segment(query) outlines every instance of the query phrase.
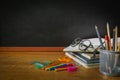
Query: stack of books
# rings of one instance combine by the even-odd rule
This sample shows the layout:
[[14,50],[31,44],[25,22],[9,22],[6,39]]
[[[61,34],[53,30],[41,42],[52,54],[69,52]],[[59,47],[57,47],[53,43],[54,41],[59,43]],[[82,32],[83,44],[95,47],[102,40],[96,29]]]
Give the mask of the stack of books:
[[79,64],[86,68],[95,68],[99,67],[99,54],[96,54],[96,57],[94,58],[93,54],[89,53],[85,53],[75,52],[65,52],[65,55],[72,59]]

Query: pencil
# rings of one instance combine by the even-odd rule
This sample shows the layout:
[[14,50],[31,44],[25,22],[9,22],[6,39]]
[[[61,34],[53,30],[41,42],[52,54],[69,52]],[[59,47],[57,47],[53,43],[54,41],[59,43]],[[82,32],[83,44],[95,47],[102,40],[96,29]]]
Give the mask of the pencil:
[[63,63],[59,61],[53,61],[53,62],[43,67],[45,68],[42,69],[46,70],[44,69],[57,65]]
[[111,39],[110,32],[109,23],[107,21],[107,34],[109,39],[109,43],[108,44],[110,49],[108,50],[111,50]]
[[105,46],[106,50],[109,50],[110,49],[109,44],[109,39],[108,35],[105,35],[104,39],[105,41]]
[[113,43],[112,50],[115,51],[115,29],[113,29]]
[[118,43],[118,29],[116,25],[115,30],[115,51],[117,51]]
[[102,47],[103,50],[104,48],[104,47],[102,43],[102,42],[99,31],[98,32],[98,28],[95,24],[95,29],[98,37],[99,39],[99,41]]
[[65,68],[59,68],[55,69],[56,73],[58,71],[62,71],[67,70],[67,67],[63,67]]
[[120,43],[119,41],[118,47],[118,51],[120,51]]

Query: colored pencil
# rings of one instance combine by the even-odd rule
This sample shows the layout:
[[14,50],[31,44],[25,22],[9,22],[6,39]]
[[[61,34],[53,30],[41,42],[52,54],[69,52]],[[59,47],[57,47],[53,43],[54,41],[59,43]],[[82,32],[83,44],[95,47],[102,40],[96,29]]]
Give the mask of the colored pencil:
[[108,21],[107,24],[107,33],[109,41],[108,44],[109,50],[111,50],[111,42],[110,29]]
[[98,37],[99,39],[99,41],[101,45],[102,49],[104,49],[104,46],[103,46],[100,34],[98,30],[98,28],[95,24],[95,29]]

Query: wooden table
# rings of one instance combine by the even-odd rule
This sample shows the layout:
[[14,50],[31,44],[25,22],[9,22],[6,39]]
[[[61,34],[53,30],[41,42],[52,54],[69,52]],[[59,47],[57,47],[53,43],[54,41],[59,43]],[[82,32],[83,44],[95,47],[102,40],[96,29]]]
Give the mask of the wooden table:
[[120,77],[111,77],[105,76],[100,73],[98,68],[91,69],[87,69],[81,66],[79,66],[77,71],[76,72],[72,72],[62,71],[58,72],[50,71],[46,71],[38,69],[35,68],[34,65],[29,64],[33,61],[52,61],[65,56],[64,52],[0,52],[0,80],[120,80]]

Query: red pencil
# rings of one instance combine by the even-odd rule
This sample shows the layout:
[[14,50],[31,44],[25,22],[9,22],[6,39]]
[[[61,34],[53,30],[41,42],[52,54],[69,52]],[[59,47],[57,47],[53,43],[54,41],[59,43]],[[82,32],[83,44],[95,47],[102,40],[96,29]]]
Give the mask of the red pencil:
[[106,50],[110,50],[110,41],[108,35],[105,35],[105,39],[104,37],[105,41]]

